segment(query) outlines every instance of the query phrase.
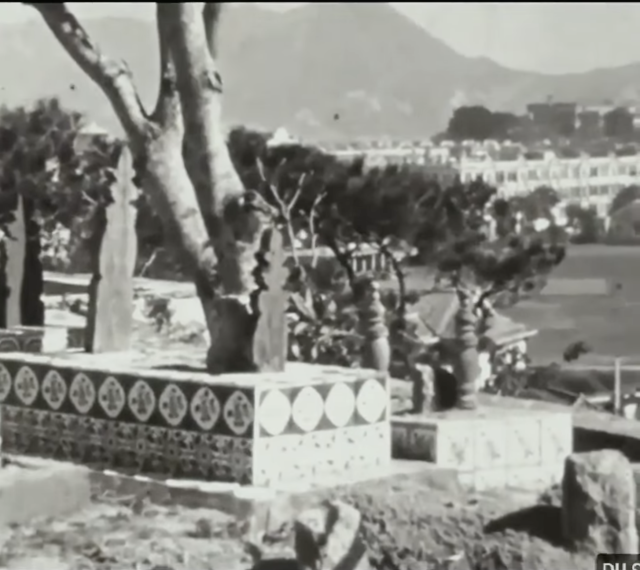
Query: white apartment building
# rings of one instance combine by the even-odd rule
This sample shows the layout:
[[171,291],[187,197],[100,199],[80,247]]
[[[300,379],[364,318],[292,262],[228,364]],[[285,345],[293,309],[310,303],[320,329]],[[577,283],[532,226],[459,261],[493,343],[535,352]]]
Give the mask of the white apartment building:
[[427,156],[424,148],[412,147],[406,147],[404,148],[387,148],[357,149],[337,150],[332,153],[337,157],[344,160],[352,160],[361,156],[365,156],[365,165],[372,167],[382,167],[392,164],[398,165],[409,164],[425,165],[427,161]]
[[454,166],[463,182],[469,182],[480,177],[487,183],[498,188],[499,193],[505,197],[511,197],[527,193],[541,186],[549,186],[556,190],[564,203],[579,203],[584,206],[595,206],[599,215],[606,216],[611,201],[621,188],[634,184],[640,184],[640,155],[624,156],[583,156],[576,158],[561,158],[548,151],[542,159],[529,159],[522,157],[512,160],[499,160],[488,157],[480,158],[461,157]]
[[625,156],[612,154],[604,156],[592,156],[584,155],[573,158],[560,157],[550,150],[545,151],[541,158],[525,158],[524,153],[514,147],[512,151],[520,156],[508,159],[492,156],[487,151],[473,152],[464,152],[458,158],[445,145],[433,148],[415,147],[335,151],[336,155],[347,160],[364,155],[368,166],[383,166],[387,164],[413,164],[424,167],[436,179],[446,184],[451,182],[458,175],[463,183],[471,182],[479,177],[489,184],[496,187],[501,195],[508,197],[525,194],[541,186],[549,186],[557,191],[564,204],[578,203],[586,207],[595,206],[600,216],[606,216],[611,202],[621,188],[634,184],[640,184],[640,154]]

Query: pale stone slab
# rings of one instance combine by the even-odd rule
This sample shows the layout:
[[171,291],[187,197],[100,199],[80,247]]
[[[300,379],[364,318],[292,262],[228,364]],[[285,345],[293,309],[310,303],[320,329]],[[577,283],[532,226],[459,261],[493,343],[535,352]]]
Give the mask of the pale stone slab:
[[409,414],[392,416],[392,454],[394,458],[427,461],[439,466],[458,470],[461,480],[479,490],[510,487],[527,489],[542,488],[561,480],[564,460],[573,451],[573,430],[571,409],[545,406],[536,407],[531,405],[510,408],[489,401],[476,411],[453,410],[449,412],[419,415]]

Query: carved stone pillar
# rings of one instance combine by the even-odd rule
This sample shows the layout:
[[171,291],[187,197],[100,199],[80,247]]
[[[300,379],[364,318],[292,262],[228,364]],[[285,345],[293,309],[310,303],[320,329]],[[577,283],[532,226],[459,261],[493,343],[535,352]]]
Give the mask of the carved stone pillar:
[[454,369],[458,389],[456,408],[471,410],[477,408],[477,400],[476,379],[481,372],[478,357],[478,337],[477,333],[478,317],[474,311],[474,300],[469,292],[459,291],[460,307],[455,318],[455,323],[457,351]]
[[391,351],[388,336],[389,335],[385,320],[386,311],[381,299],[378,283],[368,277],[362,277],[354,287],[355,299],[358,311],[360,332],[364,338],[362,361],[363,367],[376,369],[388,373],[391,357]]

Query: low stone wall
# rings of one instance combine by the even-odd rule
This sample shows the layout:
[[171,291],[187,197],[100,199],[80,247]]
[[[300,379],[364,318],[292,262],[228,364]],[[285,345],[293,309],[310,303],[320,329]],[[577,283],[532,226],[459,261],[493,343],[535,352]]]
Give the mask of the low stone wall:
[[73,349],[80,349],[84,347],[85,339],[85,326],[18,326],[10,329],[0,329],[0,352],[53,353]]
[[399,414],[392,417],[393,458],[427,461],[439,467],[456,470],[461,483],[472,487],[479,491],[492,488],[513,488],[541,490],[561,480],[565,459],[572,451],[572,420],[570,408],[530,407],[515,406],[511,400],[504,402],[484,398],[479,409],[469,411],[455,410],[418,414]]
[[389,408],[389,381],[374,370],[356,370],[291,363],[285,373],[211,375],[204,373],[112,365],[109,355],[74,353],[54,357],[13,352],[0,354],[0,394],[3,452],[71,461],[102,469],[121,469],[172,477],[279,487],[285,481],[312,481],[333,474],[384,466],[390,462],[391,436]]

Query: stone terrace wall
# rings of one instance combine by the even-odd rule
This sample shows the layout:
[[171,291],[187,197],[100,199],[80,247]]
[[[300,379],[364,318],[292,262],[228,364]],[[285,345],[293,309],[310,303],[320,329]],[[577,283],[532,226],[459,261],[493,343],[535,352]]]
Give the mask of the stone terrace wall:
[[166,476],[277,487],[289,481],[312,482],[326,475],[383,466],[390,462],[391,435],[389,409],[389,383],[385,376],[371,370],[356,370],[291,363],[284,373],[211,376],[205,373],[109,366],[108,354],[101,358],[83,353],[52,357],[38,354],[2,353],[0,357],[0,393],[3,452],[68,460],[99,468],[123,469]]

